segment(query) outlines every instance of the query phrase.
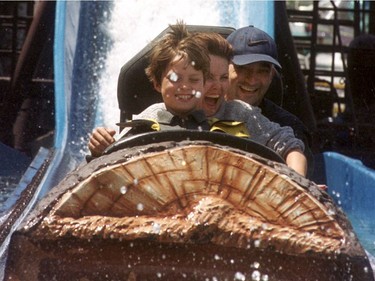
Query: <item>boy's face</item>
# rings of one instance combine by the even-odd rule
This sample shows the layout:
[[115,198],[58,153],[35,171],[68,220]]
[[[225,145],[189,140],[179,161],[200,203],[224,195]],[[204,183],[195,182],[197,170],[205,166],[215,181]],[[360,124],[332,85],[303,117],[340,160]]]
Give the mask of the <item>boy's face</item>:
[[238,99],[246,102],[252,105],[257,106],[259,105],[267,91],[272,81],[273,76],[275,71],[271,63],[263,62],[257,62],[242,66],[239,66],[232,64],[229,65],[229,82],[230,86],[229,88],[228,99]]
[[182,59],[178,55],[168,66],[162,75],[161,85],[154,84],[155,89],[160,92],[167,109],[174,114],[181,116],[188,114],[196,109],[200,108],[202,99],[202,94],[204,90],[204,81],[203,72],[196,70],[186,59]]

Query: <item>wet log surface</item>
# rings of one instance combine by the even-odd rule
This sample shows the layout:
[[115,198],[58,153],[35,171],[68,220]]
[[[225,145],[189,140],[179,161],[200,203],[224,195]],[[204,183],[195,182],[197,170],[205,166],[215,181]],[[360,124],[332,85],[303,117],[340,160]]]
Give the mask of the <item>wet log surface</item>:
[[181,142],[166,142],[121,150],[94,160],[72,172],[42,200],[36,209],[12,237],[6,271],[7,278],[26,280],[169,280],[177,279],[196,280],[265,280],[373,280],[372,270],[366,255],[344,213],[334,203],[327,193],[321,190],[313,183],[298,175],[283,164],[274,162],[244,151],[204,141],[185,141]]

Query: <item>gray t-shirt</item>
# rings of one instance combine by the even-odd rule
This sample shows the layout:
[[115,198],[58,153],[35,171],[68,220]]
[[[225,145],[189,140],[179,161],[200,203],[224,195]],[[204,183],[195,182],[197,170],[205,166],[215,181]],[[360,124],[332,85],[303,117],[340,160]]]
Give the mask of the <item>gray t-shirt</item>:
[[[292,128],[288,127],[282,127],[278,124],[271,121],[261,114],[261,110],[257,107],[252,106],[239,100],[231,100],[223,103],[217,113],[213,117],[222,120],[229,120],[245,122],[251,139],[259,143],[272,149],[285,159],[286,154],[291,150],[298,149],[304,152],[304,146],[303,142],[295,137]],[[161,122],[168,122],[173,118],[173,114],[168,111],[167,110],[164,103],[158,103],[150,106],[138,115],[133,115],[133,120],[140,119],[152,119]],[[127,128],[121,132],[120,137],[128,131]]]
[[261,110],[257,107],[252,106],[240,100],[230,100],[232,101],[223,102],[217,113],[213,117],[223,120],[233,120],[245,122],[248,130],[250,134],[250,138],[255,141],[274,150],[275,151],[284,158],[289,151],[297,149],[304,151],[304,145],[302,141],[296,138],[291,127],[286,126],[282,127],[277,123],[271,121],[263,115],[261,114]]

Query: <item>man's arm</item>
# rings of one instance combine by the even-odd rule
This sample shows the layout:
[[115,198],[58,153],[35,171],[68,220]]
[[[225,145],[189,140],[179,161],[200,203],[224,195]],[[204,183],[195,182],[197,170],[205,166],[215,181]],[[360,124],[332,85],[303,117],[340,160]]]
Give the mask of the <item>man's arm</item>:
[[286,162],[287,166],[291,168],[301,175],[306,176],[307,170],[307,160],[304,154],[299,150],[291,150],[286,156]]

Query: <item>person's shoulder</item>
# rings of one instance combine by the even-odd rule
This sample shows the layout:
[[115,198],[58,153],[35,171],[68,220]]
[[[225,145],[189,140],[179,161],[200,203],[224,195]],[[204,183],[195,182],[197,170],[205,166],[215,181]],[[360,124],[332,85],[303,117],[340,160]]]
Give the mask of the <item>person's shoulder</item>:
[[228,108],[239,110],[246,110],[255,111],[259,111],[259,108],[251,105],[241,100],[234,99],[236,100],[230,100],[226,102],[225,106]]
[[279,106],[268,99],[264,99],[260,106],[262,114],[267,117],[271,121],[280,124],[280,126],[288,126],[292,128],[297,138],[305,140],[309,143],[311,142],[311,133],[302,121],[295,115]]
[[248,120],[251,118],[256,118],[261,117],[261,112],[259,108],[248,104],[247,103],[240,100],[231,100],[225,102],[215,116],[219,118],[219,119],[236,120]]
[[133,115],[132,120],[137,119],[150,118],[150,117],[154,118],[157,116],[158,112],[166,111],[166,108],[164,103],[156,103],[151,105],[142,111],[141,113]]
[[297,116],[269,100],[265,98],[259,106],[263,115],[264,115],[268,118],[273,121],[284,125],[297,124],[304,125],[303,123]]
[[259,107],[261,108],[262,112],[265,111],[265,112],[269,111],[273,111],[280,112],[284,113],[288,115],[294,115],[288,111],[275,103],[272,101],[266,98],[264,98],[260,104]]
[[156,103],[151,105],[145,109],[145,111],[148,110],[165,110],[166,108],[165,103],[161,102],[162,103]]

